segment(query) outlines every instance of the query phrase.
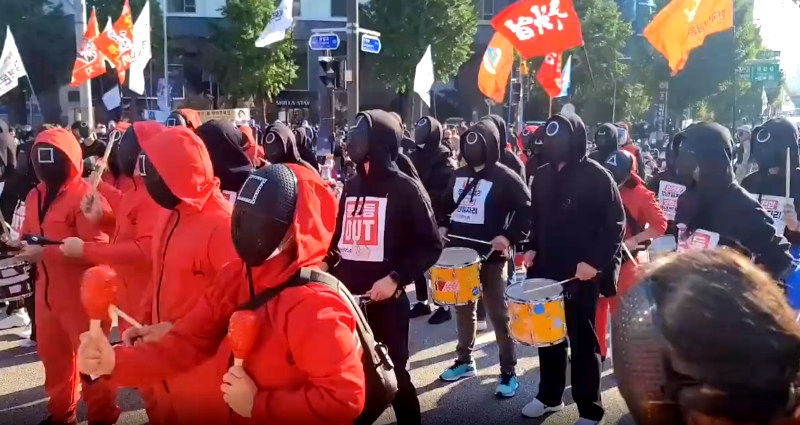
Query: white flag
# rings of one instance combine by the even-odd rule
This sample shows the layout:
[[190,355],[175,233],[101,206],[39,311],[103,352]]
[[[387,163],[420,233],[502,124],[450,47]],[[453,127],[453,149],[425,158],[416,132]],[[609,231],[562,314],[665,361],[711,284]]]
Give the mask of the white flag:
[[107,110],[112,110],[119,107],[121,104],[121,97],[120,86],[116,85],[102,96],[102,100]]
[[562,71],[562,75],[561,79],[562,83],[562,90],[560,94],[556,97],[558,98],[563,97],[568,95],[571,82],[571,56],[569,56],[565,66]]
[[435,79],[434,69],[432,59],[431,47],[429,44],[422,58],[416,67],[414,83],[414,90],[423,100],[430,108],[431,104],[430,91]]
[[281,0],[280,4],[265,28],[258,38],[255,43],[255,47],[266,47],[274,43],[281,41],[285,38],[287,30],[292,26],[293,20],[293,0]]
[[7,27],[6,36],[2,52],[0,56],[0,97],[17,86],[19,78],[27,75],[25,68],[9,27]]
[[762,115],[766,115],[769,109],[769,101],[766,92],[764,88],[762,88],[762,93],[761,97],[762,105],[762,112],[761,110]]
[[151,45],[151,32],[149,2],[147,0],[133,27],[133,35],[132,62],[129,69],[129,79],[128,86],[130,90],[140,95],[144,94],[145,90],[145,82],[144,71],[148,63],[152,56]]
[[[102,33],[108,33],[113,32],[113,25],[111,17],[110,16],[107,18],[107,22]],[[113,70],[115,67],[114,63],[110,61],[107,57],[103,56],[104,60],[104,63],[108,64]]]

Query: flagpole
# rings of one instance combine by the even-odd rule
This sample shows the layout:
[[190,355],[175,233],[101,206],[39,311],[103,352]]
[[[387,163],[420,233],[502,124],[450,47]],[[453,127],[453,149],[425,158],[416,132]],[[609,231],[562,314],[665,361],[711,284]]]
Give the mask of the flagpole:
[[549,107],[548,118],[552,116],[553,114],[553,98],[551,97],[549,97]]
[[29,117],[29,125],[33,126],[33,99],[36,98],[37,102],[37,108],[39,105],[38,97],[36,95],[35,90],[33,86],[27,71],[25,76],[31,90],[31,96],[29,102],[30,102]]
[[[86,20],[87,11],[86,0],[73,0],[75,21],[75,31],[76,51],[80,52],[81,46],[87,25]],[[91,129],[94,125],[94,117],[92,105],[92,99],[91,80],[79,86],[80,102],[81,120],[87,122]]]
[[163,68],[164,66],[163,75],[163,79],[164,77],[167,93],[167,101],[168,109],[171,109],[172,98],[171,97],[171,88],[169,83],[168,74],[168,56],[167,33],[167,16],[168,12],[166,0],[161,0],[162,12],[163,38]]
[[733,52],[732,71],[733,75],[732,84],[732,95],[733,99],[732,106],[732,123],[731,127],[732,131],[736,131],[737,111],[737,98],[738,84],[737,77],[738,79],[737,70],[737,46],[736,33],[735,12],[735,8],[732,7],[733,15],[733,24],[732,28],[733,42],[733,46],[732,48]]

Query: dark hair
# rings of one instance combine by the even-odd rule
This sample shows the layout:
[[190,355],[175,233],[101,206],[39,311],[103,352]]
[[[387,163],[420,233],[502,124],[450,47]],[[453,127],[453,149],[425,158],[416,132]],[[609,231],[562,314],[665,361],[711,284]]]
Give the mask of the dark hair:
[[675,372],[687,378],[690,384],[682,383],[676,397],[684,411],[693,410],[738,422],[769,423],[785,414],[797,404],[794,388],[800,374],[800,327],[795,321],[795,316],[778,284],[748,259],[730,249],[719,249],[682,253],[657,262],[646,278],[652,282],[652,296],[658,307],[658,325],[668,348],[670,364]]

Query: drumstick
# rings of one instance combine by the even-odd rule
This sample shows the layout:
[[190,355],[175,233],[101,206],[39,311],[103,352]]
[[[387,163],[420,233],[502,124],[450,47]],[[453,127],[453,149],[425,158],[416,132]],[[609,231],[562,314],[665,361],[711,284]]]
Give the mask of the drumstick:
[[453,237],[464,240],[480,243],[488,245],[492,245],[492,243],[490,242],[472,238],[471,238],[452,234],[447,236]]
[[256,313],[251,310],[237,310],[230,316],[227,336],[234,358],[234,365],[241,367],[245,358],[249,355],[253,348],[259,333],[260,322]]
[[120,134],[118,137],[113,137],[114,133],[113,131],[109,138],[109,141],[105,149],[101,164],[99,166],[95,172],[96,174],[92,176],[91,186],[93,190],[96,190],[101,180],[102,175],[107,167],[108,165],[108,160],[113,147],[114,143],[121,139],[122,135],[119,131],[115,133]]
[[626,254],[631,261],[638,267],[639,266],[639,262],[634,258],[632,254],[624,243],[621,244],[621,248],[624,254]]
[[120,309],[115,305],[111,304],[111,309],[116,313],[118,317],[122,318],[124,320],[132,326],[137,329],[142,329],[143,325],[135,319]]

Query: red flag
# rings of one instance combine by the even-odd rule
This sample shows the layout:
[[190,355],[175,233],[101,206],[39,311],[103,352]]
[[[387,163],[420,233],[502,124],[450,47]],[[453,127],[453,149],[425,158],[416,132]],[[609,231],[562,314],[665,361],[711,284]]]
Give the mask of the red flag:
[[509,40],[525,59],[536,56],[544,56],[555,51],[560,52],[583,45],[582,33],[580,20],[574,8],[572,0],[520,0],[503,10],[492,19],[491,23],[495,30],[503,35]]
[[99,52],[94,43],[99,34],[98,25],[94,8],[89,19],[88,25],[84,35],[80,50],[77,54],[73,69],[71,81],[69,85],[72,87],[76,87],[91,79],[103,74],[106,70],[103,61],[103,57]]
[[97,37],[95,44],[100,52],[107,57],[112,64],[117,69],[120,83],[124,83],[125,79],[125,72],[130,66],[132,62],[133,32],[133,22],[132,15],[128,0],[125,0],[121,14],[110,30],[104,32]]
[[536,79],[551,98],[557,97],[562,91],[562,53],[551,53],[546,56],[538,73],[537,74]]

